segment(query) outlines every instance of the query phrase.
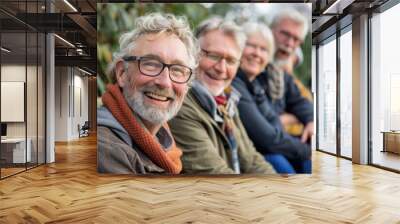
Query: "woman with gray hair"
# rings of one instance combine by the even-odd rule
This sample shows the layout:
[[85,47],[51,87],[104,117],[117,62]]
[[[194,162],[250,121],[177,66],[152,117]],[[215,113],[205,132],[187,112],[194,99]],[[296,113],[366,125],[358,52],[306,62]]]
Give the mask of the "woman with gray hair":
[[[309,146],[303,143],[298,139],[287,134],[284,130],[280,122],[279,117],[273,110],[267,97],[265,90],[256,77],[265,72],[272,74],[277,78],[284,77],[270,62],[274,54],[274,44],[272,32],[265,24],[250,22],[243,25],[247,38],[246,44],[242,54],[240,68],[232,85],[241,93],[241,97],[238,106],[240,117],[249,136],[258,151],[263,154],[266,160],[270,162],[278,173],[286,173],[290,174],[297,173],[306,173],[309,171],[302,169],[302,162],[310,159],[311,151]],[[277,94],[278,91],[271,89],[272,93]]]

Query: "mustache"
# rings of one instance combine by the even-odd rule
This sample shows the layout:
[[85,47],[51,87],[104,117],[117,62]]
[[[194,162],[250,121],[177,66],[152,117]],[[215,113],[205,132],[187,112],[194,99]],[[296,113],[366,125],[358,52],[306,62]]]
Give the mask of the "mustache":
[[137,90],[141,92],[141,93],[150,92],[159,95],[164,96],[172,100],[175,100],[177,96],[175,92],[173,90],[166,88],[160,88],[160,87],[156,85],[153,85],[149,86],[144,86]]
[[278,45],[278,50],[281,51],[285,52],[286,54],[290,55],[295,51],[293,49],[280,45],[279,47]]
[[205,72],[205,76],[206,75],[212,79],[217,80],[228,80],[228,76],[222,78],[218,77],[219,75],[220,74],[210,73],[205,71],[204,74]]

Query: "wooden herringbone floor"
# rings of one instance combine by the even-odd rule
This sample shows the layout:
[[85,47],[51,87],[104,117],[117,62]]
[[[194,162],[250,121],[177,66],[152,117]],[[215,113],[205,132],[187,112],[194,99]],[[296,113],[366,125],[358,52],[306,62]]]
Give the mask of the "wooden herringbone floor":
[[173,223],[344,223],[400,223],[400,175],[367,166],[352,165],[350,161],[339,159],[332,156],[317,152],[313,154],[314,168],[314,175],[298,175],[289,177],[271,176],[256,177],[252,176],[233,177],[144,177],[100,175],[96,173],[96,137],[88,137],[80,141],[57,145],[55,164],[46,165],[0,181],[0,223]]

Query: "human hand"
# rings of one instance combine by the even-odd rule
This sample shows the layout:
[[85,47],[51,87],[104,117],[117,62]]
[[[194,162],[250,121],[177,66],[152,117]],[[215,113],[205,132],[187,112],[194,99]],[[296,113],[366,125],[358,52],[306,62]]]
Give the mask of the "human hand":
[[306,124],[304,128],[303,133],[301,137],[301,142],[306,143],[308,139],[310,139],[314,133],[314,122],[310,122]]
[[287,113],[282,113],[284,114],[280,115],[280,120],[283,126],[285,126],[293,124],[299,123],[299,121],[293,114]]

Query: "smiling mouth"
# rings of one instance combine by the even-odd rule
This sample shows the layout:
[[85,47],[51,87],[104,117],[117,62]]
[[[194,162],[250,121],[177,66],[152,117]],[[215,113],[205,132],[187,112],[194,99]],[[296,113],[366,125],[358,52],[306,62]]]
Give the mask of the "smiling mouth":
[[248,59],[248,63],[251,65],[260,65],[261,64],[261,60],[259,59],[253,58],[249,60]]
[[148,98],[159,101],[166,102],[170,100],[174,100],[173,99],[172,97],[169,97],[157,94],[153,92],[144,92],[144,96],[145,94]]
[[283,55],[290,55],[291,54],[290,50],[288,50],[283,48],[279,48],[278,51],[280,53]]
[[229,77],[223,78],[219,78],[215,77],[209,73],[207,72],[204,73],[210,78],[214,80],[220,81],[223,80],[227,80],[228,78]]

